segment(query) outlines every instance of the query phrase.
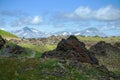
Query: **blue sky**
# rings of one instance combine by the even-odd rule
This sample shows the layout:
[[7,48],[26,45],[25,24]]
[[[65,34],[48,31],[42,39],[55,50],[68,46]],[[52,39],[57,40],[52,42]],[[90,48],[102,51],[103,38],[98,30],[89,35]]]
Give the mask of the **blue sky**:
[[78,31],[83,30],[87,28],[94,27],[98,29],[108,35],[119,35],[120,37],[120,0],[0,0],[0,28],[3,29],[11,31],[12,30],[19,29],[26,26],[35,28],[40,30],[41,31],[48,32],[67,31]]

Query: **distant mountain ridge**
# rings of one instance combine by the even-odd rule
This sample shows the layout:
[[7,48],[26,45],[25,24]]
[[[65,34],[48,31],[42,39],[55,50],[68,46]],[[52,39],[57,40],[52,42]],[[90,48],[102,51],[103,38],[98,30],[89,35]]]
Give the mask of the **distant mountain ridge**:
[[61,35],[65,36],[70,35],[76,35],[77,37],[77,35],[90,36],[96,36],[105,37],[106,35],[106,34],[100,31],[96,28],[91,28],[93,27],[89,28],[88,28],[84,30],[80,31],[73,32],[63,31],[55,33],[55,35]]
[[105,37],[106,35],[102,32],[95,28],[88,28],[84,30],[80,31],[73,32],[69,31],[61,31],[53,33],[46,33],[33,28],[25,27],[19,30],[13,31],[11,32],[14,34],[15,34],[20,37],[29,38],[39,38],[48,37],[53,35],[58,36],[62,35],[63,36],[75,35],[78,36],[76,35],[90,36],[96,36]]
[[88,28],[86,29],[82,31],[81,30],[81,35],[88,36],[96,36],[105,37],[106,35],[106,34],[100,31],[96,28]]
[[46,37],[50,34],[45,33],[33,28],[25,27],[19,30],[13,31],[12,32],[12,33],[18,35],[19,37],[30,38],[39,38]]

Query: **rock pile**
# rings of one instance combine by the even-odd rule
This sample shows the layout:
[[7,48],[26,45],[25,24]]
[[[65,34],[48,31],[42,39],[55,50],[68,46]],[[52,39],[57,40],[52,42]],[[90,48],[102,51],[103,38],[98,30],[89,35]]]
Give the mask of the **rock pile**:
[[4,57],[17,56],[19,54],[25,53],[26,52],[25,49],[18,45],[9,43],[9,42],[2,38],[2,36],[0,36],[0,57]]
[[65,59],[70,60],[82,62],[94,64],[98,64],[98,61],[95,57],[93,53],[89,52],[86,48],[84,43],[78,40],[75,36],[71,35],[69,38],[65,39],[63,39],[58,43],[57,48],[51,51],[50,51],[43,53],[42,58],[57,58],[67,60]]
[[114,46],[109,43],[103,42],[105,41],[101,41],[96,44],[92,46],[91,45],[90,51],[96,54],[96,55],[103,56],[111,55],[116,53],[120,53],[120,49],[117,47],[115,47],[120,45],[116,43],[116,46]]

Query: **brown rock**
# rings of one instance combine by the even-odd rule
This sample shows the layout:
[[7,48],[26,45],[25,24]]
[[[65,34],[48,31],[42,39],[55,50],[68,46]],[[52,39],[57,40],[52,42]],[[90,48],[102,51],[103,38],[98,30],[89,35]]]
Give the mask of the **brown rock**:
[[104,56],[111,55],[112,54],[119,53],[120,51],[120,49],[114,46],[109,43],[103,42],[105,41],[101,41],[96,44],[92,46],[91,47],[89,50],[97,55]]
[[70,37],[66,39],[62,39],[58,44],[56,49],[52,51],[50,51],[43,53],[42,58],[54,58],[65,59],[72,60],[76,60],[80,62],[84,62],[94,64],[98,64],[98,61],[93,54],[94,53],[89,52],[85,47],[85,44],[84,43],[79,41],[76,37],[72,35],[71,37],[70,35]]

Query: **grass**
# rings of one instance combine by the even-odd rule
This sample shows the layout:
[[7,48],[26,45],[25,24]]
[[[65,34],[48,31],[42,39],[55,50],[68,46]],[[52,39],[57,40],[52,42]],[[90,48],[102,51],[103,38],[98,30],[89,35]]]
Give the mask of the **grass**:
[[10,33],[3,30],[0,30],[0,35],[4,38],[19,38],[15,35]]
[[20,46],[28,48],[38,52],[42,53],[46,51],[52,50],[56,48],[56,45],[46,45],[48,44],[40,46],[31,44],[29,43],[22,43],[18,45],[20,45]]
[[119,56],[117,57],[113,57],[115,56],[111,57],[97,57],[100,63],[101,64],[106,65],[107,68],[111,71],[120,71],[120,66],[119,68],[120,64],[120,60]]
[[[104,74],[97,71],[92,67],[87,67],[88,72],[87,70],[86,72],[81,69],[83,68],[73,68],[66,64],[67,66],[62,67],[58,60],[54,59],[42,59],[32,58],[26,59],[22,60],[24,59],[12,58],[0,58],[0,79],[3,80],[98,80],[98,77],[103,76],[104,76]],[[80,64],[84,66],[82,67],[85,67],[84,64]]]
[[42,55],[42,53],[46,52],[47,51],[52,50],[56,48],[56,45],[46,45],[48,44],[40,46],[31,44],[29,43],[23,43],[19,44],[19,45],[25,48],[31,49],[31,50],[35,51],[35,57],[38,58]]
[[[40,59],[39,57],[46,51],[52,50],[56,48],[56,45],[48,45],[50,44],[43,45],[37,46],[39,45],[34,45],[30,43],[20,43],[19,45],[25,48],[26,48],[27,52],[30,53],[33,51],[35,51],[35,58],[0,58],[0,79],[3,80],[98,80],[99,77],[103,76],[107,76],[107,74],[98,71],[93,67],[92,67],[89,65],[81,64],[82,67],[77,68],[73,68],[67,64],[66,65],[66,66],[61,65],[58,60],[54,59]],[[109,55],[111,56],[104,58],[106,57],[99,57],[97,56],[100,62],[100,64],[106,65],[108,69],[112,71],[118,75],[120,75],[120,67],[119,69],[120,63],[119,64],[120,60],[119,55],[115,56],[113,55]],[[120,41],[120,37],[101,38],[99,37],[86,37],[78,36],[78,37],[81,41],[85,41],[96,42],[103,40],[101,41],[113,42]],[[23,54],[19,56],[31,56],[28,54]],[[10,43],[9,44],[14,46],[16,44]]]
[[[66,63],[64,67],[60,62],[59,64],[59,60],[55,59],[44,59],[32,58],[26,59],[10,58],[0,58],[0,79],[3,80],[99,80],[97,79],[104,76],[108,77],[109,76],[105,73],[101,72],[95,68],[90,65],[86,64],[80,64],[80,67],[76,67],[74,68],[70,66],[67,64]],[[119,72],[117,72],[115,73],[119,74]],[[112,80],[114,80],[113,78]]]
[[120,40],[120,36],[116,37],[104,37],[104,38],[96,36],[95,37],[93,36],[94,37],[86,36],[88,37],[82,36],[77,36],[78,39],[82,41],[86,41],[95,42],[103,41],[108,42],[119,42]]

